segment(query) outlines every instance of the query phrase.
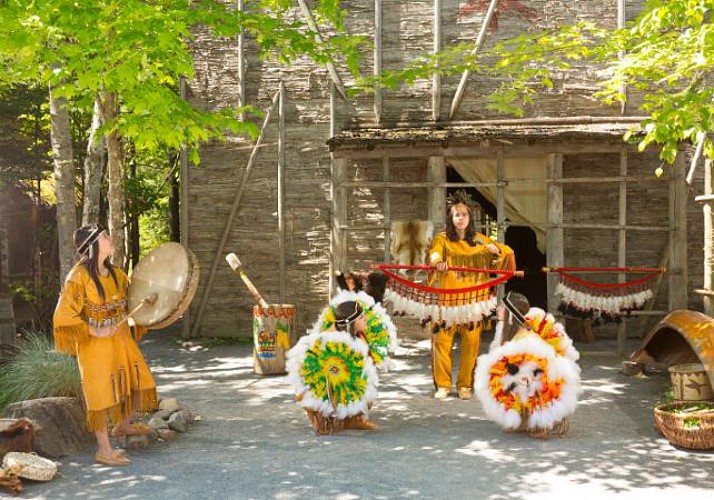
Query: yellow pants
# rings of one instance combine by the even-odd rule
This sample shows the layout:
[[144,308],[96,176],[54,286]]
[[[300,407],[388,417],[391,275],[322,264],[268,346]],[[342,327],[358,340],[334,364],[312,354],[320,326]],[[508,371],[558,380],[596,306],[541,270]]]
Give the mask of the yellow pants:
[[456,334],[461,334],[461,354],[456,386],[457,388],[473,388],[474,382],[474,372],[480,345],[481,322],[473,323],[473,328],[469,329],[469,324],[453,325],[449,327],[440,329],[438,333],[433,336],[432,343],[432,367],[435,386],[439,388],[444,388],[450,391],[452,386],[452,351]]

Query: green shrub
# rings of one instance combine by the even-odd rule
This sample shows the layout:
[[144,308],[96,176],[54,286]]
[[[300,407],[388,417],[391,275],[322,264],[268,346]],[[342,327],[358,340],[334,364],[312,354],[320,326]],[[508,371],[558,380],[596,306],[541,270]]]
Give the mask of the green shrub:
[[78,366],[75,358],[55,351],[52,339],[49,335],[39,330],[25,332],[23,341],[14,348],[14,353],[10,359],[0,367],[0,409],[4,410],[8,405],[15,402],[46,397],[79,397],[81,393],[81,386]]

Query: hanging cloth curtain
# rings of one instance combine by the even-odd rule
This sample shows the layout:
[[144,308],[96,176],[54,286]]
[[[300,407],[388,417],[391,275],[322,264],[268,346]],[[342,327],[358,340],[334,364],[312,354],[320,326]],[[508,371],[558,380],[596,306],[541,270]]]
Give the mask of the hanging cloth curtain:
[[[504,159],[505,178],[542,178],[544,182],[519,182],[508,184],[505,190],[506,217],[510,221],[510,225],[524,225],[529,226],[535,231],[538,249],[545,254],[545,236],[547,217],[547,186],[545,181],[547,174],[547,156],[537,157],[508,158]],[[497,167],[495,158],[491,159],[460,157],[450,157],[446,159],[465,181],[474,183],[485,182],[497,182]],[[497,186],[492,186],[478,188],[479,192],[492,204],[497,205]]]

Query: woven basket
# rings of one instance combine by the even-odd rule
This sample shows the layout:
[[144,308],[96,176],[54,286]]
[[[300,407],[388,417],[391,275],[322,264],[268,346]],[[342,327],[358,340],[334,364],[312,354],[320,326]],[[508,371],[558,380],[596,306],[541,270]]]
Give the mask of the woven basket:
[[[671,411],[693,405],[690,403],[670,403],[654,407],[654,419],[657,427],[667,440],[674,445],[684,448],[701,450],[714,449],[714,410],[697,413],[675,413]],[[692,425],[690,419],[698,419],[698,424]]]
[[8,469],[17,467],[17,476],[27,479],[38,481],[49,481],[54,477],[57,471],[57,464],[50,460],[39,456],[33,453],[15,452],[8,452],[3,459],[3,467]]

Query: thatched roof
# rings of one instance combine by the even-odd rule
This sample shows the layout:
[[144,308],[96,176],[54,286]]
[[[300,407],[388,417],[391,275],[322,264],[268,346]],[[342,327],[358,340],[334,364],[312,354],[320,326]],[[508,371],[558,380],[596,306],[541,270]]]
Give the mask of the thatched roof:
[[479,121],[475,122],[455,122],[451,124],[424,126],[382,128],[372,127],[345,130],[330,138],[327,143],[332,151],[342,148],[358,149],[392,145],[410,146],[417,145],[434,145],[453,146],[460,143],[472,143],[482,141],[499,141],[504,143],[522,141],[557,142],[573,139],[621,141],[624,134],[630,130],[640,131],[639,125],[645,117],[591,117],[539,118]]

